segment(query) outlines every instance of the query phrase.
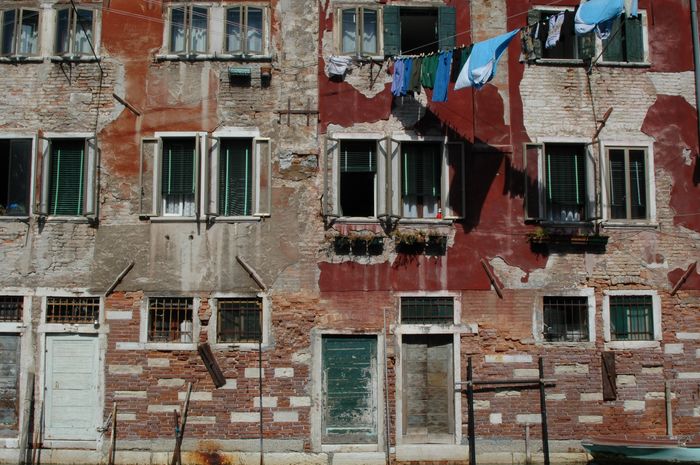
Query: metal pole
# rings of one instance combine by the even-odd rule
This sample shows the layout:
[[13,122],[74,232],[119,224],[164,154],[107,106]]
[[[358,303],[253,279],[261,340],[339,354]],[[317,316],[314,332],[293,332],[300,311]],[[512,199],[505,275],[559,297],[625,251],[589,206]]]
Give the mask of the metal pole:
[[260,435],[260,457],[259,461],[260,465],[264,465],[263,452],[263,380],[262,353],[262,336],[261,334],[258,346],[259,378],[259,385],[260,419],[259,431]]
[[543,358],[539,356],[539,374],[540,380],[539,384],[542,430],[542,442],[544,458],[544,465],[550,465],[548,438],[547,413],[546,406],[545,381],[544,374],[544,367]]
[[690,0],[691,22],[691,29],[693,49],[695,84],[696,102],[696,110],[698,113],[698,137],[700,137],[700,42],[698,34],[698,17],[696,0]]
[[384,370],[385,392],[385,460],[387,465],[390,465],[390,420],[389,397],[388,363],[387,348],[387,339],[388,335],[387,331],[386,314],[386,308],[383,308],[384,340],[383,344],[384,346]]
[[672,402],[670,385],[670,381],[666,379],[665,384],[665,394],[666,416],[666,431],[668,436],[671,437],[673,436],[672,405]]
[[470,465],[476,465],[475,434],[474,402],[473,372],[472,357],[468,357],[467,376],[467,392],[468,414],[468,431],[469,453],[469,459]]

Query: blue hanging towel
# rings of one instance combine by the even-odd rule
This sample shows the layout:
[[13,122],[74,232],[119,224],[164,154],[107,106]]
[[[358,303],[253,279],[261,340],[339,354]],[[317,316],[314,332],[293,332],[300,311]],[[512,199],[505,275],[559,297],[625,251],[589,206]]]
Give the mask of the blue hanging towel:
[[460,73],[455,85],[455,90],[467,87],[474,87],[478,90],[495,77],[497,68],[498,61],[507,48],[510,42],[520,30],[518,29],[512,31],[479,43],[475,44],[470,55]]
[[624,0],[590,0],[579,7],[575,16],[575,32],[580,35],[588,33],[595,29],[598,36],[602,39],[607,39],[611,33],[612,27],[612,23],[617,17],[621,15],[624,9]]
[[447,94],[453,51],[447,51],[445,52],[441,52],[438,59],[438,63],[432,97],[432,102],[442,102],[447,101]]
[[394,70],[391,91],[394,96],[400,96],[403,84],[404,66],[404,60],[400,59],[394,62]]
[[411,73],[413,65],[413,58],[409,58],[405,60],[404,65],[403,77],[401,87],[400,95],[405,97],[409,88]]

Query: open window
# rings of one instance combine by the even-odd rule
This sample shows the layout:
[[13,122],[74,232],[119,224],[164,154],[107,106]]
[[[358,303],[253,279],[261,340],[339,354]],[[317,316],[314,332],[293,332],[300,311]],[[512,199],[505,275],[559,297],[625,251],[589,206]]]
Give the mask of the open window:
[[30,214],[31,167],[32,163],[32,151],[33,143],[32,139],[0,139],[0,216],[26,216]]
[[39,54],[39,32],[40,28],[39,11],[32,9],[19,8],[1,11],[0,16],[2,21],[0,31],[0,51],[3,56],[35,56]]
[[209,12],[209,8],[205,6],[187,5],[172,6],[168,8],[168,51],[171,53],[188,55],[193,54],[207,53],[209,45],[208,28]]
[[58,9],[56,13],[55,46],[55,53],[60,56],[77,56],[92,55],[95,44],[94,38],[96,10],[92,9],[67,7]]
[[[593,32],[582,35],[576,35],[574,27],[574,19],[575,13],[573,9],[556,9],[536,8],[528,11],[528,24],[532,25],[539,24],[531,29],[535,54],[538,59],[553,60],[575,60],[590,59],[595,56],[595,36]],[[561,28],[558,40],[555,40],[556,35],[550,35],[550,18],[558,18],[561,23]],[[548,45],[548,37],[550,40]]]
[[95,138],[89,137],[81,138],[73,137],[56,137],[45,139],[42,159],[41,182],[41,199],[39,205],[39,214],[43,216],[83,216],[95,219],[97,215],[97,192],[98,188],[97,177],[98,155]]
[[225,53],[234,54],[261,56],[269,55],[269,9],[261,6],[236,5],[226,8],[225,13],[226,17],[225,22]]
[[573,223],[590,221],[595,214],[595,202],[593,182],[593,163],[589,152],[584,144],[566,143],[548,143],[544,144],[524,144],[524,182],[526,190],[525,201],[526,220],[560,223]]
[[429,53],[453,48],[455,44],[456,18],[454,7],[408,7],[388,5],[383,8],[384,46],[384,54],[388,56],[403,54],[410,54]]

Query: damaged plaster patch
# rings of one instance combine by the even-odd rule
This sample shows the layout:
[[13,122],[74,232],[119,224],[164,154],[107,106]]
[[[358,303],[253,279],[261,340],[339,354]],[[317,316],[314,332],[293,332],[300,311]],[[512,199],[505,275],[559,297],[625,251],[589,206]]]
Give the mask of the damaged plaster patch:
[[307,179],[315,175],[318,169],[318,154],[300,154],[289,151],[284,151],[279,154],[279,172],[287,179],[299,181],[297,180]]
[[646,73],[654,86],[657,94],[683,97],[691,106],[695,107],[695,97],[694,74],[691,70],[686,72],[666,73]]
[[690,166],[693,162],[693,158],[691,150],[687,148],[683,148],[682,152],[682,156],[684,161],[685,166]]

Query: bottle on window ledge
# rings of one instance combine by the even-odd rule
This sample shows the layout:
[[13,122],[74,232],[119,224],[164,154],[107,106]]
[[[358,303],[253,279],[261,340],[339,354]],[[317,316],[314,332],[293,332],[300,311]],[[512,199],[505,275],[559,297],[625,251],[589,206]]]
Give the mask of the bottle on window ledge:
[[441,219],[443,218],[442,214],[442,210],[443,209],[439,208],[438,209],[436,216],[437,219]]

